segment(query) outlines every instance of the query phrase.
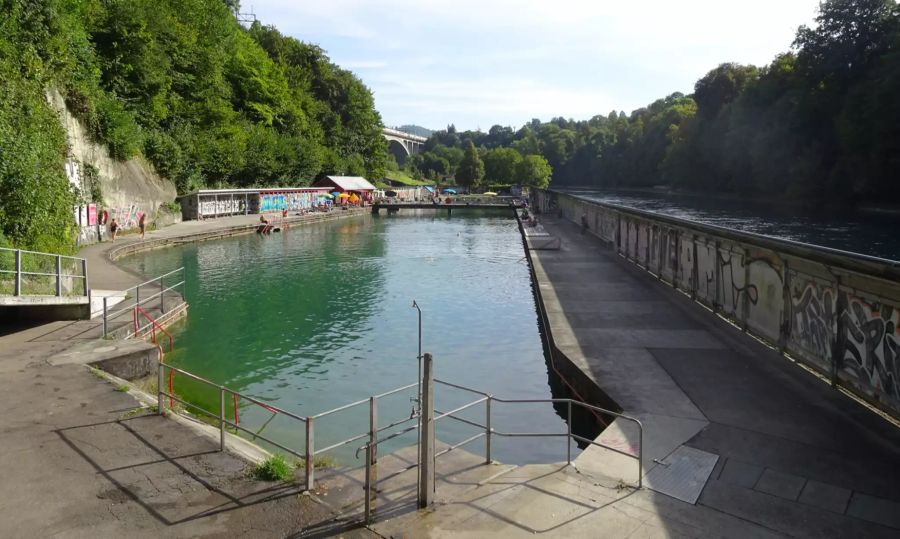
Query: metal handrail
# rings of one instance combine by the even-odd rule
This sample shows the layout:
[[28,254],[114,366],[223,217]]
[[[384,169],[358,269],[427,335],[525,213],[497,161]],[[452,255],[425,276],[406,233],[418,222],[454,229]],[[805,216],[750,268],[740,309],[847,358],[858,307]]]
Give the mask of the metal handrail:
[[[230,426],[305,460],[306,489],[311,490],[314,484],[314,458],[324,453],[368,437],[368,441],[356,451],[366,449],[366,498],[367,508],[369,503],[370,477],[368,471],[375,460],[375,453],[377,446],[420,428],[419,424],[406,427],[383,437],[379,437],[380,433],[420,418],[421,414],[413,413],[410,417],[394,421],[380,428],[377,423],[377,400],[415,387],[419,384],[410,384],[313,415],[301,416],[263,402],[257,399],[172,366],[160,362],[158,400],[159,410],[162,414],[164,397],[180,402],[219,420],[221,451],[225,446],[225,428]],[[636,459],[638,463],[637,487],[642,488],[643,462],[643,425],[637,418],[568,398],[534,399],[505,399],[461,385],[435,379],[436,383],[479,395],[477,400],[459,406],[447,412],[438,411],[433,421],[449,418],[477,427],[483,431],[436,453],[435,458],[481,438],[485,439],[486,462],[491,463],[491,439],[494,435],[506,437],[561,437],[600,447]],[[505,432],[494,429],[491,425],[491,405],[493,401],[506,404],[550,403],[568,406],[568,431],[564,433],[541,432]],[[639,437],[637,452],[621,450],[578,435],[572,432],[572,406],[579,406],[623,419],[637,424]],[[304,453],[286,446],[261,434],[262,428],[256,433],[240,425],[238,418],[238,399],[245,399],[277,415],[281,414],[304,423],[306,432]],[[360,433],[325,447],[315,448],[315,421],[360,405],[369,402],[370,429],[366,432]],[[218,389],[220,394],[220,408],[218,414],[184,401],[174,394],[174,388],[171,383],[167,393],[163,386],[165,368],[173,375],[177,372],[199,382]],[[481,403],[485,404],[485,425],[454,415]],[[234,404],[234,422],[225,417],[225,393],[231,394]],[[571,464],[571,444],[567,444],[567,463]]]
[[[45,296],[49,295],[62,296],[62,279],[82,279],[82,295],[90,298],[90,289],[88,279],[86,259],[50,253],[0,247],[0,252],[14,253],[14,270],[0,269],[0,273],[15,274],[13,296],[32,295]],[[55,277],[55,287],[54,294],[22,294],[22,276],[32,276]],[[55,258],[55,269],[54,273],[29,271],[23,270],[22,258],[23,254]],[[62,273],[62,260],[73,261],[82,268],[80,274],[68,273]]]
[[[184,287],[186,281],[184,277],[184,266],[176,269],[122,291],[124,295],[133,297],[134,301],[128,303],[125,307],[115,310],[109,309],[107,297],[103,297],[103,309],[102,313],[103,327],[103,336],[107,338],[109,321],[117,318],[127,312],[132,312],[135,307],[139,307],[155,300],[159,299],[159,306],[162,313],[166,312],[165,298],[168,292],[177,292],[183,300],[175,306],[177,308],[184,304]],[[152,286],[158,286],[158,291],[146,297],[140,297],[141,287]],[[165,286],[165,279],[181,272],[181,280],[170,286]],[[147,329],[151,324],[135,327],[133,332],[126,335],[125,339],[133,337]]]
[[[134,335],[137,335],[139,332],[137,324],[137,314],[139,313],[150,322],[149,326],[152,326],[153,330],[152,337],[152,342],[158,345],[156,337],[156,330],[158,329],[168,337],[169,343],[169,352],[171,353],[174,347],[174,343],[173,336],[154,318],[145,310],[139,306],[135,305],[134,310],[135,315],[134,322]],[[141,331],[147,327],[146,325]],[[162,352],[161,347],[160,350]]]

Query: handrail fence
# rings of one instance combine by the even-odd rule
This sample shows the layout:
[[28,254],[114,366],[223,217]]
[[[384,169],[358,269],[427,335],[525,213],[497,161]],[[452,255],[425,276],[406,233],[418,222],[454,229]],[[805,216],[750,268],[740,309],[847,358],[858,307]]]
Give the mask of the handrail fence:
[[[0,247],[0,295],[23,296],[83,296],[90,297],[90,290],[87,273],[87,261],[83,258],[73,257],[56,254]],[[4,279],[7,275],[13,276],[11,281]]]
[[[377,446],[420,428],[419,424],[404,427],[385,436],[380,434],[419,419],[423,414],[414,409],[410,416],[390,421],[385,425],[378,425],[378,401],[418,386],[416,382],[315,414],[306,416],[296,414],[160,361],[158,373],[158,412],[164,413],[164,399],[168,397],[171,409],[173,402],[177,402],[189,409],[216,420],[220,434],[220,450],[225,450],[226,427],[245,433],[304,461],[305,488],[312,491],[315,481],[315,457],[365,438],[365,444],[357,448],[357,454],[364,449],[366,453],[366,522],[370,514],[369,506],[371,491],[375,483],[371,481],[370,468],[377,460]],[[479,397],[447,412],[437,412],[433,421],[449,418],[484,430],[435,454],[435,458],[476,440],[485,439],[485,463],[492,463],[492,437],[561,437],[604,448],[637,460],[638,470],[637,488],[642,488],[643,426],[638,419],[572,399],[505,399],[461,385],[435,379],[434,383],[475,394]],[[541,403],[566,404],[568,414],[567,431],[559,433],[519,432],[504,432],[492,427],[492,403],[515,405]],[[595,412],[606,414],[634,423],[638,430],[638,445],[636,453],[609,446],[573,433],[571,415],[575,406]],[[363,406],[368,408],[369,430],[323,447],[316,447],[315,427],[325,418],[337,413]],[[176,373],[201,384],[216,389],[219,394],[219,410],[212,411],[184,399],[175,394],[173,381]],[[303,424],[305,444],[302,450],[286,445],[262,434],[266,426],[278,414]],[[272,415],[260,429],[254,430],[240,423],[238,412],[241,399],[269,411]],[[485,419],[483,424],[458,416],[459,412],[484,404]],[[414,464],[378,480],[384,481],[420,465]],[[233,421],[226,413],[226,403],[229,396],[233,406]],[[567,443],[567,465],[572,463],[571,443]],[[167,372],[169,376],[168,391],[164,384]]]
[[[143,334],[149,330],[153,330],[155,321],[151,321],[143,325],[137,324],[137,307],[145,311],[158,308],[161,314],[182,306],[185,302],[184,298],[185,274],[184,266],[174,270],[139,284],[124,291],[126,305],[114,309],[109,304],[109,297],[103,297],[102,317],[104,338],[108,336],[110,325],[126,314],[131,315],[133,324],[132,329],[124,338],[130,338]],[[176,305],[167,305],[166,300],[176,299]],[[175,284],[167,284],[174,280]],[[142,290],[145,295],[142,298]]]

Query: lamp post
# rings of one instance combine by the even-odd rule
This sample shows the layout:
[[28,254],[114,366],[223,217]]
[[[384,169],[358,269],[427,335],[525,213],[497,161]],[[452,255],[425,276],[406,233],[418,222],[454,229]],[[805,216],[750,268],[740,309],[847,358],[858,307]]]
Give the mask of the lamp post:
[[[421,449],[423,427],[421,410],[422,392],[422,335],[422,311],[414,298],[412,305],[418,312],[418,351],[417,360],[418,364],[417,385],[417,393],[415,410],[418,415],[417,426],[417,465],[421,467]],[[417,473],[417,474],[417,479],[422,475]],[[419,486],[417,481],[417,492]]]

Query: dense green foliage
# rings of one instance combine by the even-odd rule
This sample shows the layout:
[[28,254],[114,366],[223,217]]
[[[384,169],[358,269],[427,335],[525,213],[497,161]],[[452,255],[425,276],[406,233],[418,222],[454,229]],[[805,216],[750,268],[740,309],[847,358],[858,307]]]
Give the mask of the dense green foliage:
[[59,250],[70,246],[72,197],[62,168],[66,153],[64,133],[43,95],[49,88],[61,91],[71,112],[85,122],[94,140],[106,144],[114,158],[126,159],[143,153],[161,174],[173,180],[181,192],[204,186],[303,185],[324,174],[349,174],[382,177],[387,161],[386,145],[371,93],[353,74],[331,63],[321,48],[281,35],[276,29],[256,24],[245,30],[232,15],[236,2],[219,0],[0,0],[0,74],[5,82],[0,90],[0,231],[17,245]]
[[428,151],[409,163],[419,175],[436,177],[455,173],[454,161],[444,164],[440,159],[472,142],[479,149],[485,163],[486,181],[507,180],[512,154],[496,154],[510,147],[522,155],[540,154],[552,168],[554,186],[641,187],[664,186],[690,190],[829,202],[840,204],[864,201],[900,203],[900,30],[900,11],[895,0],[827,0],[821,4],[815,28],[800,27],[792,51],[778,56],[765,68],[723,63],[698,81],[691,96],[676,93],[629,114],[614,112],[578,122],[557,117],[546,123],[534,120],[517,131],[496,125],[487,132],[457,132],[453,127],[434,133],[425,146]]

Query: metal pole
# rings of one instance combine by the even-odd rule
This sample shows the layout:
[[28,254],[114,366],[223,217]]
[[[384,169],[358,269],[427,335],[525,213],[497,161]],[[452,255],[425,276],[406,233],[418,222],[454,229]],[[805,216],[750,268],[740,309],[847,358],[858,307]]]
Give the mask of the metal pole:
[[62,296],[62,288],[61,273],[62,269],[61,264],[61,256],[56,254],[56,296]]
[[423,424],[419,458],[419,472],[420,478],[419,482],[418,503],[419,508],[425,508],[432,504],[434,495],[434,481],[435,477],[434,462],[434,424],[433,361],[431,354],[425,353],[423,357],[423,389],[422,394],[424,407],[421,418]]
[[108,299],[105,295],[102,299],[103,301],[103,336],[105,339],[108,335]]
[[638,488],[641,489],[642,487],[642,477],[643,461],[642,457],[643,451],[643,431],[642,424],[638,422],[639,434],[639,452],[638,465],[639,469],[638,480]]
[[[418,348],[417,361],[418,365],[417,382],[416,412],[418,413],[417,426],[417,444],[421,451],[423,429],[421,408],[422,402],[422,311],[414,298],[412,307],[417,309],[418,313]],[[418,481],[422,475],[417,473],[417,491],[420,487]],[[421,460],[418,460],[417,465],[421,466]]]
[[135,286],[135,304],[136,306],[140,306],[140,285]]
[[163,277],[159,277],[160,293],[160,305],[161,313],[165,313],[164,295],[165,291],[164,290],[164,286]]
[[370,438],[369,443],[372,447],[371,456],[371,463],[373,464],[377,462],[377,441],[378,437],[377,416],[377,402],[376,397],[372,396],[369,403],[370,405],[369,415],[370,425]]
[[225,451],[225,388],[222,386],[220,386],[220,414],[219,418],[220,422],[219,426],[220,428],[220,451]]
[[157,399],[158,413],[162,416],[164,413],[164,401],[163,397],[164,379],[164,364],[159,360],[158,367],[158,384]]
[[368,443],[366,446],[365,482],[364,494],[365,498],[364,512],[365,510],[364,520],[366,524],[369,524],[371,515],[371,490],[372,484],[371,480],[372,452],[372,446]]
[[81,263],[85,295],[88,297],[88,303],[90,306],[91,293],[91,289],[90,291],[87,269],[87,263],[86,259],[82,259]]
[[21,250],[15,250],[15,276],[14,295],[17,296],[21,295],[21,277],[22,267],[21,254],[22,256]]
[[308,491],[312,491],[314,486],[314,418],[310,417],[307,417],[306,424],[306,450],[305,467],[306,489]]
[[566,440],[567,444],[567,464],[571,464],[571,452],[572,430],[572,402],[569,398],[567,405],[568,409],[567,414],[567,436]]
[[486,419],[485,423],[486,441],[485,447],[486,457],[486,464],[490,464],[492,461],[492,446],[491,448],[492,440],[491,415],[491,402],[492,398],[489,394],[486,401]]

